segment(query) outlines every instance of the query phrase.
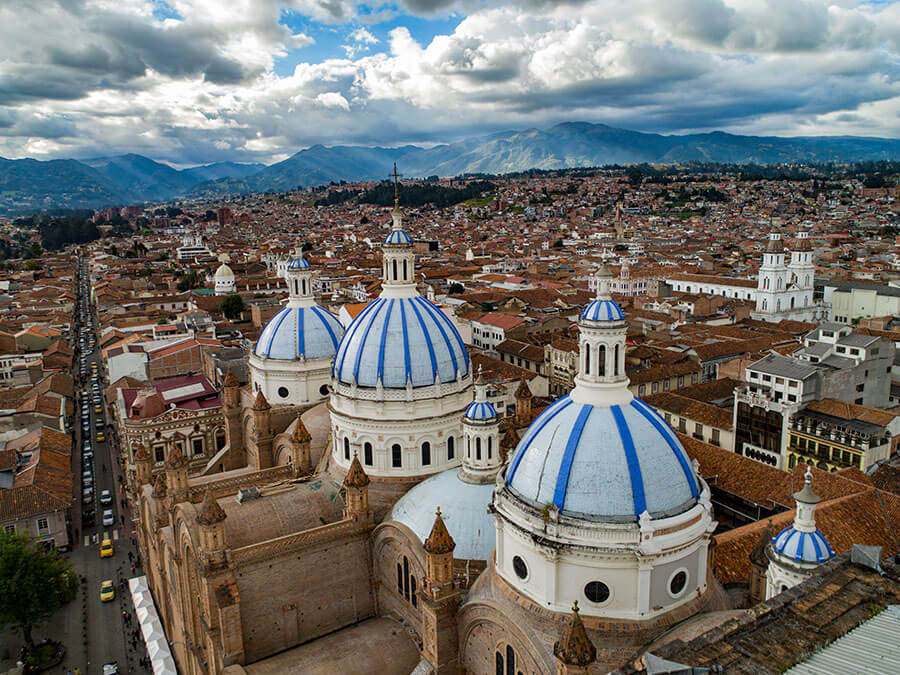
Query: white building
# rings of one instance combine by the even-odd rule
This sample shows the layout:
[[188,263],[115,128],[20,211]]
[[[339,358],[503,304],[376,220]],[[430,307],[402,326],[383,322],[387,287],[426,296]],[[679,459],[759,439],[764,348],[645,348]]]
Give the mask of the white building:
[[227,263],[223,262],[216,271],[214,277],[215,295],[220,296],[232,294],[236,292],[235,275]]
[[772,233],[758,274],[758,283],[756,297],[756,311],[752,314],[753,318],[774,322],[786,319],[801,321],[815,321],[827,315],[827,310],[822,303],[814,303],[813,297],[814,267],[811,248],[807,232],[799,232],[798,237],[798,245],[791,253],[790,263],[786,264],[784,248],[780,233]]
[[675,434],[652,408],[631,395],[625,370],[625,315],[609,295],[608,278],[601,280],[599,296],[582,312],[578,373],[573,391],[550,406],[531,424],[495,489],[493,504],[496,523],[495,569],[499,577],[546,612],[566,613],[576,599],[582,614],[611,619],[642,621],[663,615],[703,596],[712,580],[707,566],[709,540],[716,525],[712,517],[709,488],[697,474]]
[[176,253],[178,260],[192,260],[198,257],[212,257],[212,253],[204,243],[202,235],[186,235],[182,241],[182,245],[176,249]]
[[333,437],[333,460],[346,471],[357,454],[370,477],[410,478],[443,471],[459,465],[463,413],[472,400],[472,379],[470,361],[461,336],[446,315],[418,293],[415,282],[413,242],[402,226],[402,215],[396,198],[392,228],[383,244],[382,293],[352,320],[348,327],[334,360],[330,405]]
[[316,304],[313,297],[310,266],[299,250],[286,269],[289,296],[287,305],[272,317],[263,330],[249,358],[250,377],[254,392],[262,391],[267,401],[273,404],[307,405],[322,400],[328,395],[332,362],[344,332],[339,320]]

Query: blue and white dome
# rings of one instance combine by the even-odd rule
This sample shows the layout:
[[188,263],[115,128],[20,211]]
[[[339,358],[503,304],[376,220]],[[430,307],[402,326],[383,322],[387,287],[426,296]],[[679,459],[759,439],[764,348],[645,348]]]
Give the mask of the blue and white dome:
[[495,531],[494,516],[488,511],[494,488],[494,483],[470,483],[459,480],[459,469],[450,469],[419,483],[396,502],[391,513],[391,520],[402,523],[411,529],[423,544],[429,535],[434,521],[434,513],[439,506],[443,520],[455,542],[454,558],[470,560],[488,560],[495,544]]
[[288,263],[287,269],[295,270],[296,269],[310,269],[310,264],[304,257],[300,256],[296,256]]
[[835,555],[824,535],[817,529],[812,532],[799,531],[792,525],[780,532],[773,540],[773,545],[775,552],[795,561],[818,564],[823,562]]
[[497,411],[490,402],[482,401],[473,401],[467,408],[464,414],[464,418],[475,421],[486,421],[496,419],[497,415]]
[[625,319],[625,313],[614,300],[608,299],[596,299],[586,306],[581,315],[582,319],[593,321],[617,321]]
[[436,382],[445,383],[452,382],[468,374],[470,369],[469,357],[462,339],[452,322],[440,309],[423,297],[416,295],[409,297],[380,297],[365,307],[349,326],[338,349],[333,370],[335,377],[341,382],[366,387],[376,387],[380,381],[385,388],[405,388],[409,381],[413,387],[431,386]]
[[577,403],[566,395],[547,408],[531,425],[519,444],[506,474],[506,484],[514,494],[538,509],[551,502],[566,515],[596,521],[635,522],[645,510],[654,518],[673,516],[686,511],[697,503],[700,489],[686,452],[670,427],[650,406],[637,399],[632,399],[629,404],[605,406]]
[[290,360],[303,358],[310,359],[333,357],[337,351],[344,329],[338,320],[327,311],[315,305],[295,307],[290,305],[283,308],[269,320],[257,341],[254,352],[257,356],[270,359]]
[[408,234],[404,230],[394,229],[388,234],[383,243],[388,245],[411,244],[412,240]]

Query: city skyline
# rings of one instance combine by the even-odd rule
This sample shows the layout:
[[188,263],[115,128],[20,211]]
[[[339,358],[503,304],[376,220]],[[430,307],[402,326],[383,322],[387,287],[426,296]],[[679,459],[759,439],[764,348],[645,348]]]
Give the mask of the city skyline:
[[897,65],[900,10],[894,2],[755,2],[704,0],[671,2],[595,0],[581,3],[414,1],[373,6],[351,2],[265,1],[222,4],[200,0],[144,1],[79,0],[70,2],[10,3],[0,9],[0,157],[48,159],[136,152],[179,166],[227,160],[272,163],[315,143],[372,145],[431,144],[500,130],[544,127],[563,121],[583,120],[643,131],[681,133],[716,130],[763,135],[847,135],[893,137],[900,135]]

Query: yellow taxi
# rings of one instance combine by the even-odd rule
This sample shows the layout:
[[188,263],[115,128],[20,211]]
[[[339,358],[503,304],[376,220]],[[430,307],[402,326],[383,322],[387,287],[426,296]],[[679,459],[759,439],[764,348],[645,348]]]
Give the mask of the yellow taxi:
[[113,580],[106,580],[101,582],[100,589],[100,598],[102,602],[108,602],[115,599],[115,588]]
[[112,540],[107,538],[101,542],[100,551],[100,558],[105,558],[114,556],[114,545]]
[[97,414],[101,414],[102,412],[102,407],[99,405],[95,405],[94,408],[94,412]]
[[96,436],[96,440],[99,444],[99,442],[103,442],[105,440],[105,436],[103,432],[98,432]]

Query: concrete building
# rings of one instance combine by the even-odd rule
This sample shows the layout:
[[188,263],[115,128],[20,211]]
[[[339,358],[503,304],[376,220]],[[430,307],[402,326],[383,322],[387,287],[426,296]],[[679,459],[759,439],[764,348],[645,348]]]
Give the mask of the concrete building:
[[853,324],[859,319],[864,318],[900,315],[900,287],[892,284],[888,285],[856,281],[827,281],[824,286],[824,298],[831,306],[829,317],[831,321],[847,324]]

